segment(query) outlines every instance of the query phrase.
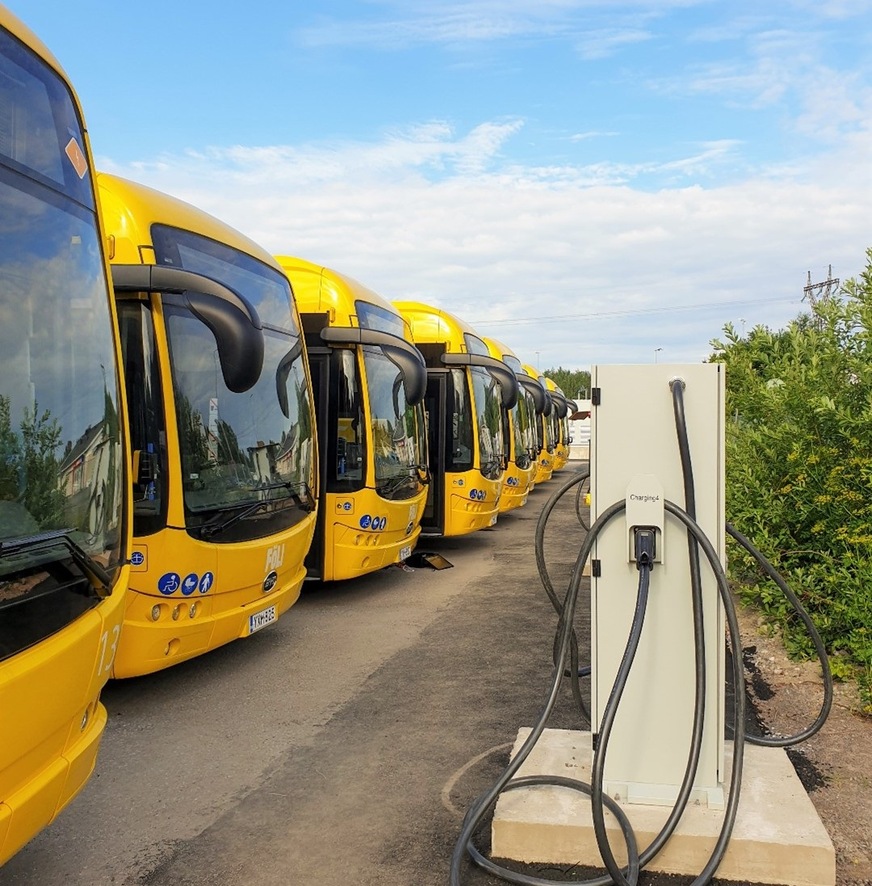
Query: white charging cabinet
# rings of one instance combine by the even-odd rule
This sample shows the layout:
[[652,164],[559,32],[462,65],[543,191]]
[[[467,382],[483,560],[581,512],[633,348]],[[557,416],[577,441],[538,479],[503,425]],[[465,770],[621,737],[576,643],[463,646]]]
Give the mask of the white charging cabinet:
[[[592,368],[591,465],[591,519],[615,502],[632,496],[626,514],[615,517],[598,538],[591,553],[592,731],[597,734],[628,637],[635,605],[639,574],[632,553],[632,521],[649,524],[662,520],[644,628],[637,656],[612,731],[605,764],[605,790],[625,803],[672,804],[687,765],[692,724],[694,693],[694,647],[687,532],[683,524],[656,503],[658,493],[684,509],[684,490],[670,383],[674,378],[684,381],[684,405],[696,492],[696,519],[724,563],[724,368],[721,364],[600,365]],[[706,703],[702,753],[691,800],[717,808],[723,807],[724,754],[725,654],[724,614],[714,577],[704,554],[700,552],[704,605],[706,661]]]

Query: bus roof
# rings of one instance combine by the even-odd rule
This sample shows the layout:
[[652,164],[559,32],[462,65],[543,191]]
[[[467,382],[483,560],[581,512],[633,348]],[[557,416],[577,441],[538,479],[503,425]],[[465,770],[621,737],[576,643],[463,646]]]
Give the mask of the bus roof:
[[472,326],[449,312],[423,303],[410,301],[394,301],[394,306],[410,323],[415,344],[439,344],[444,345],[448,353],[464,353],[468,351],[465,334],[470,334],[480,339],[479,335]]
[[547,387],[544,380],[544,377],[541,372],[530,364],[525,363],[521,365],[525,372],[533,378],[538,380],[542,383],[544,387]]
[[257,243],[216,217],[184,201],[152,188],[101,171],[96,177],[102,211],[107,230],[114,238],[113,261],[139,263],[144,261],[139,248],[152,246],[151,226],[157,223],[199,234],[244,252],[275,269],[281,270],[272,255]]
[[[392,303],[358,281],[331,269],[297,257],[277,255],[276,260],[290,281],[300,314],[327,313],[329,326],[349,327],[358,325],[356,303],[362,301],[379,307],[399,317],[400,313]],[[411,334],[407,327],[407,336],[411,341]]]
[[515,352],[501,341],[489,336],[482,336],[482,338],[488,346],[491,351],[492,355],[502,360],[507,355],[518,358]]

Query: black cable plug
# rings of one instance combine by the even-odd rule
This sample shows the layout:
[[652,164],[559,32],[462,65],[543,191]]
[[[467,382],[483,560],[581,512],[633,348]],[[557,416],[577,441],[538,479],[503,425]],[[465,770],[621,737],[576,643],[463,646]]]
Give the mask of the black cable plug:
[[654,567],[654,561],[656,553],[656,530],[652,527],[634,527],[634,539],[635,557],[637,565],[637,569],[641,570],[645,566],[650,572]]

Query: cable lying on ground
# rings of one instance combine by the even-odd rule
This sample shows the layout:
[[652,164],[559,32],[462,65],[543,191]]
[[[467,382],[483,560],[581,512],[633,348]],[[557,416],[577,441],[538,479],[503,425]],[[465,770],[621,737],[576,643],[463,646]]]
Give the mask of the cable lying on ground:
[[[575,702],[587,724],[591,719],[583,700],[580,678],[590,675],[590,667],[579,667],[578,642],[573,625],[583,570],[594,543],[607,524],[626,509],[625,501],[617,502],[605,509],[587,533],[575,562],[567,591],[562,601],[553,587],[544,554],[545,532],[550,515],[561,498],[577,484],[576,513],[583,526],[578,504],[583,482],[590,472],[578,472],[566,480],[550,497],[537,522],[535,545],[537,566],[544,589],[559,619],[553,647],[554,671],[546,703],[531,732],[493,787],[477,799],[467,814],[452,855],[450,883],[459,886],[463,857],[468,854],[476,864],[509,882],[535,886],[548,886],[560,882],[573,882],[590,886],[636,886],[640,872],[662,849],[676,828],[689,800],[700,758],[705,704],[705,657],[700,550],[712,569],[726,616],[731,656],[734,697],[732,725],[733,763],[723,825],[708,861],[692,884],[702,886],[712,880],[725,854],[735,822],[741,787],[745,741],[772,747],[786,747],[804,740],[820,730],[832,705],[832,678],[823,642],[800,601],[766,559],[743,535],[727,523],[728,534],[749,550],[770,578],[779,586],[810,632],[824,673],[824,699],[816,721],[791,737],[746,736],[744,677],[738,621],[728,582],[716,551],[696,521],[695,491],[683,402],[683,383],[672,383],[673,405],[686,500],[683,508],[668,500],[663,503],[667,514],[683,523],[687,532],[694,639],[695,679],[694,713],[687,762],[675,804],[661,830],[648,847],[640,853],[626,815],[602,789],[610,734],[644,626],[650,574],[653,565],[653,537],[636,536],[639,577],[636,606],[625,650],[600,723],[599,740],[594,751],[591,784],[572,779],[547,776],[514,777],[541,736],[554,707],[562,681],[568,677]],[[609,874],[589,880],[559,881],[523,874],[486,859],[472,844],[474,834],[502,792],[532,785],[558,785],[590,795],[597,846]],[[605,825],[606,808],[617,818],[629,863],[620,867],[612,850]]]

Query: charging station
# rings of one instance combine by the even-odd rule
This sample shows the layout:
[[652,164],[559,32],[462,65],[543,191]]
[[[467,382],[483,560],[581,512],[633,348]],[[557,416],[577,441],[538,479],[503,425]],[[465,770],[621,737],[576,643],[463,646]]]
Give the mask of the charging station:
[[[683,384],[689,442],[695,477],[696,520],[715,546],[722,564],[724,557],[724,367],[720,364],[673,366],[658,364],[653,366],[613,365],[592,367],[591,476],[591,520],[614,501],[626,499],[625,519],[614,519],[597,538],[591,555],[591,708],[593,733],[596,737],[633,619],[637,571],[633,545],[635,530],[654,530],[654,559],[644,631],[617,715],[605,766],[604,792],[629,803],[673,804],[686,767],[694,707],[694,647],[687,532],[678,521],[665,519],[664,499],[686,506],[672,403],[671,384]],[[716,582],[709,568],[702,571],[706,692],[702,751],[691,801],[723,808],[724,732],[724,619]]]
[[[725,378],[722,364],[631,366],[593,366],[590,460],[591,520],[588,545],[590,571],[581,572],[578,563],[573,581],[577,592],[580,575],[590,574],[591,679],[591,731],[546,729],[546,714],[533,729],[521,728],[496,801],[491,828],[491,856],[525,862],[602,866],[601,827],[608,829],[613,863],[628,864],[619,831],[629,826],[639,847],[660,846],[645,861],[651,869],[695,876],[708,866],[727,820],[731,823],[716,865],[717,877],[792,886],[834,886],[836,852],[783,747],[737,743],[737,760],[725,738],[726,616],[720,595],[727,592],[726,578],[715,579],[713,564],[722,574],[725,557]],[[701,711],[703,715],[695,773],[688,798],[666,843],[657,843],[689,771],[689,745]],[[626,822],[592,813],[592,801],[578,790],[584,784]],[[692,523],[707,541],[706,563],[693,563],[700,547],[690,538]],[[509,779],[536,785],[513,790]],[[566,676],[563,663],[554,671],[557,682]]]

